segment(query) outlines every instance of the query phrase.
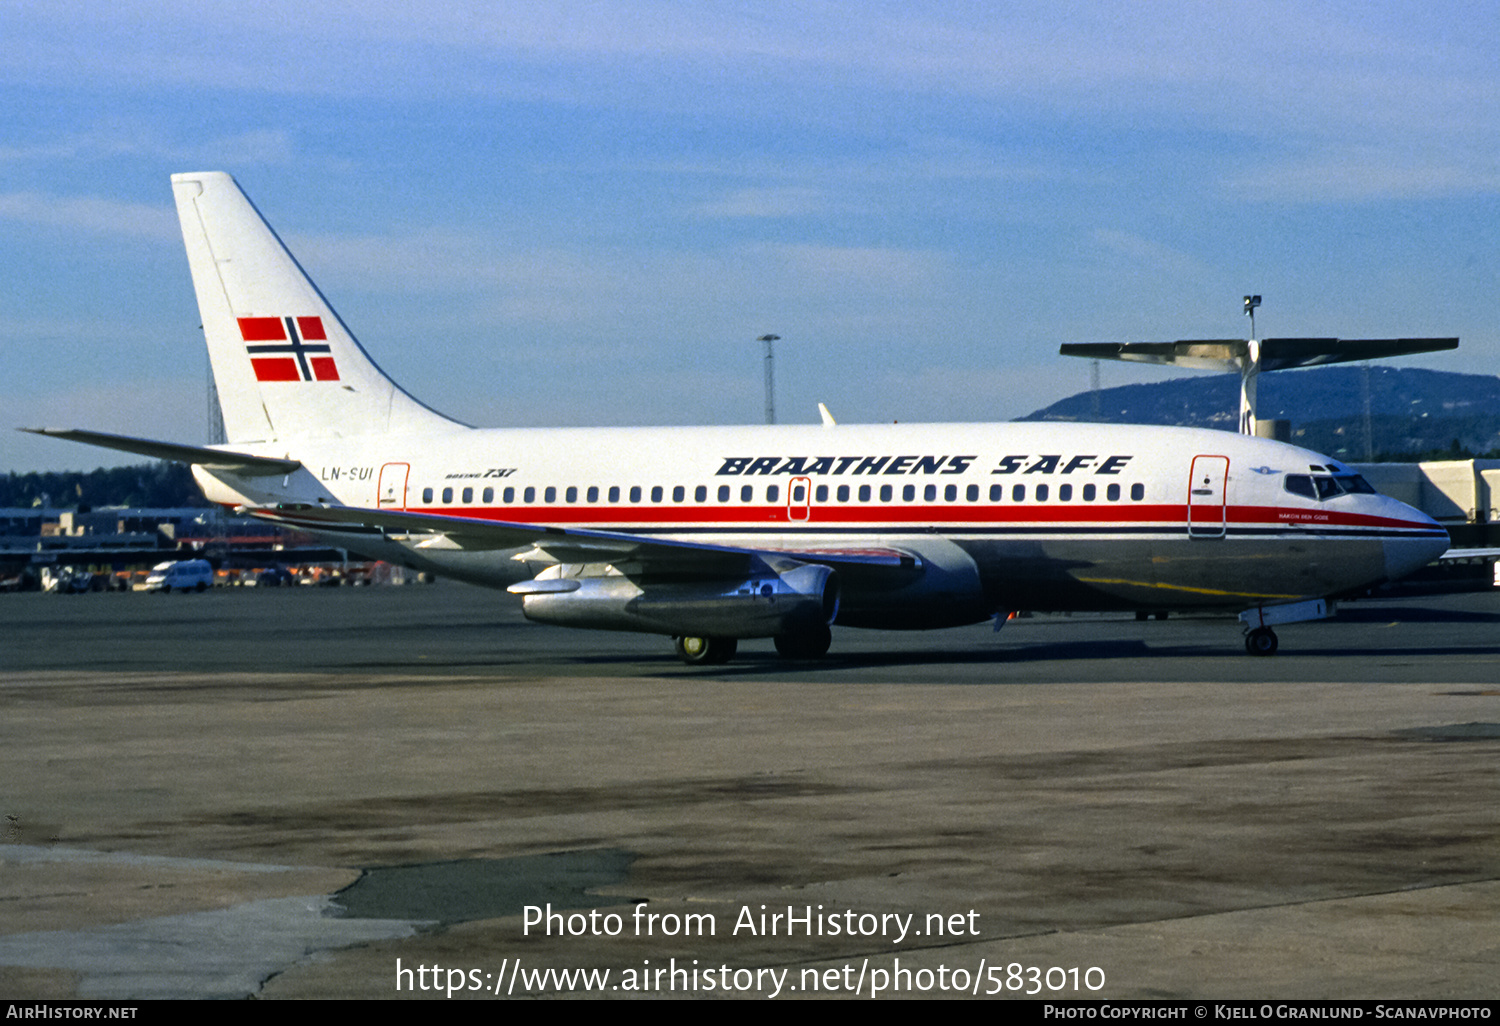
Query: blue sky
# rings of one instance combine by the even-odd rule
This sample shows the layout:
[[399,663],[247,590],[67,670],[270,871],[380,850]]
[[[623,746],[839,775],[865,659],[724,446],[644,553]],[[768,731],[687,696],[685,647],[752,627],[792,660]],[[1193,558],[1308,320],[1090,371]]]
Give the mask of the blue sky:
[[[1261,293],[1260,335],[1462,336],[1460,351],[1400,362],[1472,373],[1500,374],[1500,6],[1476,3],[656,3],[616,0],[426,4],[264,0],[258,3],[25,1],[0,8],[0,267],[0,397],[12,426],[84,427],[191,442],[206,438],[206,359],[167,180],[172,171],[230,170],[378,361],[412,393],[442,411],[478,425],[757,423],[763,414],[760,334],[776,332],[778,419],[815,422],[821,400],[843,421],[1008,420],[1087,387],[1089,364],[1057,356],[1059,342],[1243,336],[1242,294]],[[0,470],[87,468],[133,458],[0,430]],[[1170,372],[1105,364],[1104,385],[1156,379]]]

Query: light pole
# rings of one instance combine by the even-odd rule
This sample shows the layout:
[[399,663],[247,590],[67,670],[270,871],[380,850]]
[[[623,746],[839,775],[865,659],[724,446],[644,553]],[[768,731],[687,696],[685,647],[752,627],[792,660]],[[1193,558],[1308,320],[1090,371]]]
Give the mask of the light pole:
[[772,343],[781,337],[774,334],[767,334],[760,337],[756,340],[765,343],[764,373],[765,391],[765,423],[769,425],[775,423],[774,397],[774,362]]

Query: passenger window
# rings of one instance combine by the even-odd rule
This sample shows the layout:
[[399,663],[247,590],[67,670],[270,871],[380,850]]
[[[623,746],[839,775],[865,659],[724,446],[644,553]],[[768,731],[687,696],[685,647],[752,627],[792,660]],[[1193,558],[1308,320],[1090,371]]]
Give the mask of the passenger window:
[[1063,484],[1059,486],[1058,495],[1059,501],[1070,501],[1072,497],[1072,484]]
[[729,485],[722,485],[718,487],[717,498],[718,502],[723,503],[729,502],[731,497],[731,490]]
[[754,490],[752,485],[743,485],[741,491],[741,501],[746,503],[753,502]]
[[684,486],[679,485],[673,487],[672,498],[673,502],[681,503],[685,500],[686,494]]
[[486,504],[490,504],[493,503],[494,497],[494,489],[491,487],[486,487],[482,493],[481,501]]
[[544,491],[544,502],[549,504],[556,503],[557,491],[555,486],[547,486]]
[[1083,486],[1082,491],[1082,497],[1084,501],[1091,502],[1095,501],[1096,495],[1096,486],[1091,483]]
[[1038,484],[1035,490],[1035,497],[1037,501],[1047,501],[1049,494],[1049,486],[1045,484]]
[[819,484],[815,490],[815,501],[821,503],[826,502],[828,498],[828,485]]
[[910,502],[915,499],[916,491],[915,486],[911,484],[907,484],[903,486],[902,496],[903,501]]
[[590,503],[596,503],[599,499],[599,490],[597,486],[588,486],[586,493],[586,501]]
[[618,503],[620,499],[620,490],[619,486],[611,486],[608,491],[607,496],[607,501],[610,503]]
[[433,501],[433,490],[431,487],[423,488],[422,495],[422,501],[426,504],[431,504]]
[[836,496],[838,502],[847,502],[850,497],[850,489],[848,485],[841,485],[837,487]]
[[664,492],[662,486],[653,486],[650,493],[650,500],[654,503],[659,503],[663,500]]
[[937,486],[929,483],[924,488],[924,501],[929,502],[935,501],[937,497]]
[[461,501],[465,504],[471,504],[473,497],[473,491],[472,487],[465,487],[461,493]]
[[950,484],[945,487],[944,494],[945,501],[952,502],[957,501],[957,485]]
[[1132,501],[1142,501],[1145,496],[1145,488],[1143,483],[1132,483],[1130,494]]
[[779,487],[775,485],[769,485],[766,491],[767,502],[772,503],[778,502],[779,498]]
[[790,502],[802,504],[805,500],[805,486],[799,483],[792,486],[790,490]]
[[505,487],[502,492],[502,501],[507,504],[514,503],[515,491],[513,487]]
[[1003,501],[1003,494],[1004,490],[1003,485],[996,484],[992,484],[989,489],[989,501],[993,503],[998,503]]
[[1119,501],[1121,494],[1121,489],[1118,483],[1108,484],[1106,493],[1108,501]]
[[859,487],[858,494],[858,501],[863,502],[868,502],[871,498],[871,486],[866,484]]
[[1018,484],[1013,486],[1012,491],[1012,500],[1016,502],[1024,502],[1026,495],[1026,486]]
[[523,503],[530,504],[535,501],[536,490],[534,486],[529,486],[524,489],[523,496]]
[[888,484],[881,486],[879,495],[882,502],[891,502],[893,494],[893,487]]
[[576,486],[568,486],[565,491],[565,501],[568,503],[576,503],[578,498],[578,490]]
[[707,501],[707,486],[700,485],[695,487],[694,498],[694,502],[702,503]]
[[443,488],[442,495],[442,502],[445,504],[450,504],[453,500],[453,490],[451,487]]
[[642,501],[642,488],[639,486],[631,486],[628,494],[630,503],[638,503]]

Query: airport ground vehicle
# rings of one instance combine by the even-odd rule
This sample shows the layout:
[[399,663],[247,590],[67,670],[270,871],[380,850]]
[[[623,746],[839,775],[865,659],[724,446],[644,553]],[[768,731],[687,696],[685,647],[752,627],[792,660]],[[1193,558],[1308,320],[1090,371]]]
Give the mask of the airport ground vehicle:
[[167,593],[174,591],[188,592],[193,591],[202,592],[213,586],[213,569],[207,561],[199,559],[168,561],[157,564],[138,588],[143,591],[157,591]]

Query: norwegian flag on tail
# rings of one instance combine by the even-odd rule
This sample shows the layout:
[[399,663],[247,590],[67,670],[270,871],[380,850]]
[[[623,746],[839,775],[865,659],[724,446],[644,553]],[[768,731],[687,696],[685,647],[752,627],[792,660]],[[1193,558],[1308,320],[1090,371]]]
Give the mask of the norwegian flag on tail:
[[320,316],[288,317],[240,317],[237,321],[258,382],[339,381],[339,375]]

